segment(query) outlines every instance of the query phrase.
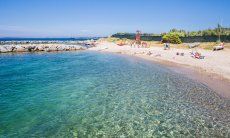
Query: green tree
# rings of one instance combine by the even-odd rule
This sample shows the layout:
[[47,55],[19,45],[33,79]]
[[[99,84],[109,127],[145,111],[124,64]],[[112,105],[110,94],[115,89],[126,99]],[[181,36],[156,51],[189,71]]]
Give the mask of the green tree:
[[212,36],[216,35],[216,31],[215,31],[211,29],[207,29],[207,30],[202,31],[202,36]]
[[185,30],[180,30],[173,28],[175,29],[172,29],[168,32],[170,33],[174,33],[179,35],[179,37],[185,37],[187,33],[186,32]]
[[169,32],[171,33],[165,34],[162,38],[163,42],[169,42],[175,44],[181,44],[182,42],[178,34],[174,32]]

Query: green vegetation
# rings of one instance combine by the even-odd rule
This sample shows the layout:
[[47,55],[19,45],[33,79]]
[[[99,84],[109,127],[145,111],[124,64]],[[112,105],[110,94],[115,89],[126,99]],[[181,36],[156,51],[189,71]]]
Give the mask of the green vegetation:
[[189,31],[181,30],[173,29],[169,31],[175,33],[176,33],[181,37],[197,36],[217,36],[226,35],[230,35],[230,28],[226,28],[222,27],[219,23],[217,26],[217,28],[213,29],[208,29],[204,30],[194,31],[189,32]]
[[170,33],[163,35],[162,39],[162,43],[163,41],[164,43],[167,42],[174,44],[181,44],[182,42],[180,38],[178,33],[170,32]]
[[[179,35],[179,37],[183,37],[196,36],[213,36],[230,35],[230,28],[225,28],[218,24],[217,27],[217,28],[212,29],[208,29],[196,31],[188,31],[181,29],[182,30],[178,29],[174,29],[176,28],[170,30],[168,33],[175,33]],[[144,36],[161,36],[165,35],[165,33],[159,34],[150,33],[150,34],[145,33],[141,35]],[[134,36],[136,34],[134,33],[126,33],[122,32],[124,33],[118,33],[115,35],[121,35],[125,36],[126,35],[130,36],[130,35]]]
[[[217,27],[213,29],[209,29],[196,31],[188,31],[175,29],[171,29],[169,32],[165,33],[157,34],[152,34],[154,33],[149,34],[145,33],[141,35],[141,40],[146,41],[161,41],[166,42],[164,41],[169,41],[172,43],[179,43],[183,42],[183,43],[202,42],[218,42],[222,41],[226,42],[230,42],[230,28],[225,28],[218,24],[218,26]],[[131,40],[135,39],[135,33],[117,33],[113,35],[112,36],[112,37],[119,38],[126,38]]]
[[168,32],[175,35],[178,35],[180,37],[185,37],[186,35],[186,31],[185,30],[181,30],[173,29]]

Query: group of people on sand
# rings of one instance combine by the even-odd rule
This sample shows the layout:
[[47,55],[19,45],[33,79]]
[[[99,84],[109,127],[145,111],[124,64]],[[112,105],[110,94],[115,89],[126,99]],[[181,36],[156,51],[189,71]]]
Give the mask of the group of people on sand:
[[[146,43],[148,42],[142,42],[132,41],[130,44],[131,48],[149,48],[148,44]],[[120,42],[116,44],[119,46],[123,46],[127,44],[124,42]]]
[[148,42],[134,41],[132,42],[131,42],[130,46],[131,44],[131,48],[149,48],[148,44],[146,43]]
[[[149,47],[148,43],[143,41],[137,40],[133,41],[130,44],[131,48],[149,48]],[[190,56],[196,59],[204,59],[205,56],[204,56],[200,53],[196,51],[193,51],[189,53],[192,55]],[[224,48],[224,42],[221,43],[217,46],[213,47],[213,51],[219,50],[223,50]],[[165,43],[164,44],[164,50],[169,50],[170,48],[170,44],[171,43],[167,42]],[[184,53],[180,53],[178,54],[178,52],[175,54],[178,55],[185,56],[184,55]],[[126,45],[122,43],[123,44],[117,44],[120,46]],[[147,55],[151,55],[152,53],[150,52],[148,53],[147,54]]]
[[[196,51],[193,51],[189,53],[192,55],[190,56],[196,59],[204,59],[205,56],[201,55],[202,54]],[[224,42],[221,42],[218,46],[214,46],[213,49],[213,51],[219,50],[223,50],[224,48]],[[165,44],[164,42],[164,50],[170,49],[170,45],[167,41]],[[177,51],[176,55],[179,55],[184,56],[184,53],[178,53]]]

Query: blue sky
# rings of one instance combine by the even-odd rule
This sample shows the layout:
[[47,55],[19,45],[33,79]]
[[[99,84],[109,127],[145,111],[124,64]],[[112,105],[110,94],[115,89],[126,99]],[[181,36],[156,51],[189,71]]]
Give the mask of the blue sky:
[[90,36],[106,36],[118,32],[134,32],[138,29],[148,33],[155,33],[166,32],[172,28],[185,29],[190,31],[202,29],[213,28],[217,25],[218,22],[222,22],[222,25],[229,27],[230,25],[230,0],[0,0],[0,37],[67,37]]

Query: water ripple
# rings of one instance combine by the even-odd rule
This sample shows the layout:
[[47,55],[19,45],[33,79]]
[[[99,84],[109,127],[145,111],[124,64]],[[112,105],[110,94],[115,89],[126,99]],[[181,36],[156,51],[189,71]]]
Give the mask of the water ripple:
[[92,137],[230,137],[230,100],[224,99],[220,97],[214,92],[206,86],[170,71],[162,66],[138,59],[112,54],[106,54],[90,52],[66,52],[61,53],[37,54],[28,54],[0,55],[0,117],[0,136],[5,137]]

